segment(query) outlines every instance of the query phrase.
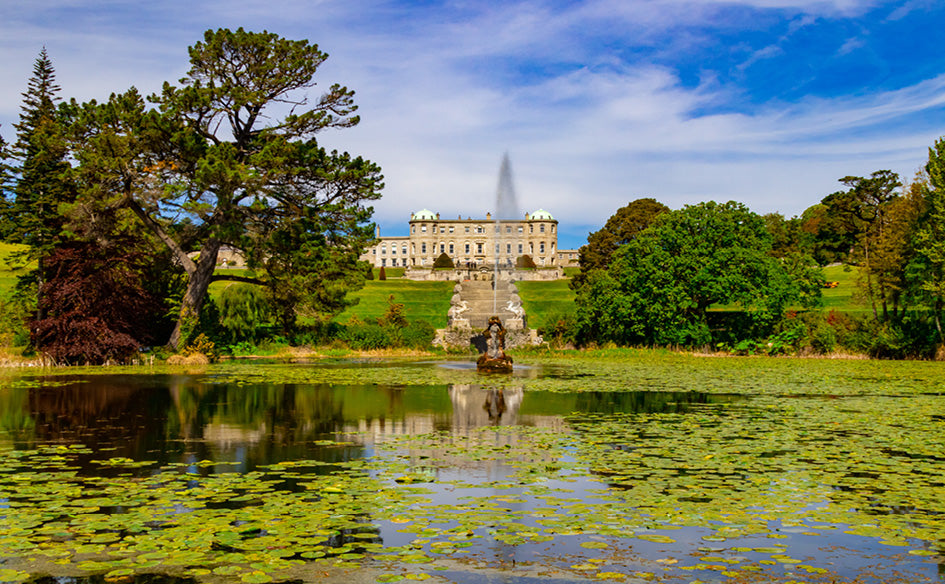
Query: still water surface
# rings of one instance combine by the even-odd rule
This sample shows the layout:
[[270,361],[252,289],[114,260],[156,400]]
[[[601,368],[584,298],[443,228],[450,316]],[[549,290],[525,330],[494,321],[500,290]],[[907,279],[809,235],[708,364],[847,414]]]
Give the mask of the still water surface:
[[[278,373],[264,383],[215,372],[63,376],[21,379],[0,393],[0,583],[59,576],[61,581],[181,578],[211,581],[257,582],[321,579],[325,574],[370,573],[371,582],[425,579],[459,582],[556,582],[594,580],[682,582],[827,581],[894,582],[943,581],[940,548],[906,533],[893,538],[829,520],[821,511],[837,504],[827,487],[810,478],[803,455],[769,448],[749,462],[764,459],[764,473],[755,472],[739,459],[708,469],[723,452],[701,443],[702,429],[714,424],[727,429],[758,421],[758,431],[770,431],[771,403],[744,393],[684,391],[603,391],[559,392],[526,389],[528,380],[570,376],[567,367],[521,367],[512,379],[469,378],[470,363],[411,363],[443,380],[452,371],[464,372],[463,383],[419,384],[278,382]],[[344,363],[320,367],[384,369],[384,364]],[[822,406],[823,397],[791,396],[813,409]],[[868,490],[871,473],[859,479]]]

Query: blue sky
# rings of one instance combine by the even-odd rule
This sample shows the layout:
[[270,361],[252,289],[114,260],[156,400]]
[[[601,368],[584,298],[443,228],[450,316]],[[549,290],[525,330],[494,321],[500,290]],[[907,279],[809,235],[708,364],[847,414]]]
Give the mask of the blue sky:
[[101,99],[134,85],[147,95],[187,70],[186,50],[207,28],[241,27],[312,40],[331,56],[317,76],[321,88],[337,81],[355,90],[362,120],[356,128],[321,134],[322,144],[368,157],[383,167],[387,186],[374,214],[385,235],[404,235],[410,212],[426,207],[447,216],[481,216],[493,209],[501,157],[509,152],[522,213],[543,207],[560,220],[560,248],[577,247],[619,207],[638,197],[651,196],[674,208],[706,200],[738,200],[760,213],[798,214],[841,186],[837,179],[890,168],[909,180],[924,163],[928,147],[945,133],[945,52],[941,48],[945,3],[938,0],[613,0],[395,1],[373,0],[156,0],[0,0],[0,133],[9,140],[35,56],[46,45],[65,97]]

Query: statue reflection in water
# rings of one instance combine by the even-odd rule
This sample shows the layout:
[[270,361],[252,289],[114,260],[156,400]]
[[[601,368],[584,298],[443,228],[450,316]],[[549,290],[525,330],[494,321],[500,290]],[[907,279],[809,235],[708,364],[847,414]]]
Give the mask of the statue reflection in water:
[[465,384],[456,384],[449,387],[449,392],[453,408],[453,427],[455,432],[485,426],[513,426],[519,424],[518,417],[524,391],[522,387],[500,388],[485,388],[479,385]]

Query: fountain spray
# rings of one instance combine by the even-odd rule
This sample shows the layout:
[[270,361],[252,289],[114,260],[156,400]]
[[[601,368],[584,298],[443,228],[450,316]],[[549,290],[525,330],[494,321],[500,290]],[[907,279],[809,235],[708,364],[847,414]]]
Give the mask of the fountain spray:
[[[497,291],[501,251],[506,239],[505,234],[502,229],[502,220],[516,220],[519,214],[508,151],[503,156],[500,170],[496,197],[495,230],[495,236],[493,290],[493,314],[497,314]],[[511,260],[511,255],[507,255],[507,260]]]

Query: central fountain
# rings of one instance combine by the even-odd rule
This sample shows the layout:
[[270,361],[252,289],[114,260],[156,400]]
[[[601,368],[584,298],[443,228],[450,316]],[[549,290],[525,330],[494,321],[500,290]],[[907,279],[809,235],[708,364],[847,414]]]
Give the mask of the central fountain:
[[[492,314],[481,336],[485,339],[485,350],[480,356],[477,362],[477,370],[485,372],[512,372],[512,358],[505,353],[505,328],[497,314],[498,310],[497,301],[502,261],[502,250],[505,245],[507,267],[511,275],[511,246],[507,244],[511,239],[502,228],[503,220],[514,220],[519,215],[508,153],[504,153],[501,165],[496,195],[495,236],[492,288],[493,292],[493,301]],[[521,318],[521,305],[514,306],[514,301],[510,301],[505,309],[512,312],[514,316]]]
[[498,316],[492,316],[489,320],[487,327],[482,334],[486,341],[486,351],[482,353],[477,361],[477,369],[482,372],[495,373],[507,373],[512,371],[513,358],[505,353],[505,330]]

